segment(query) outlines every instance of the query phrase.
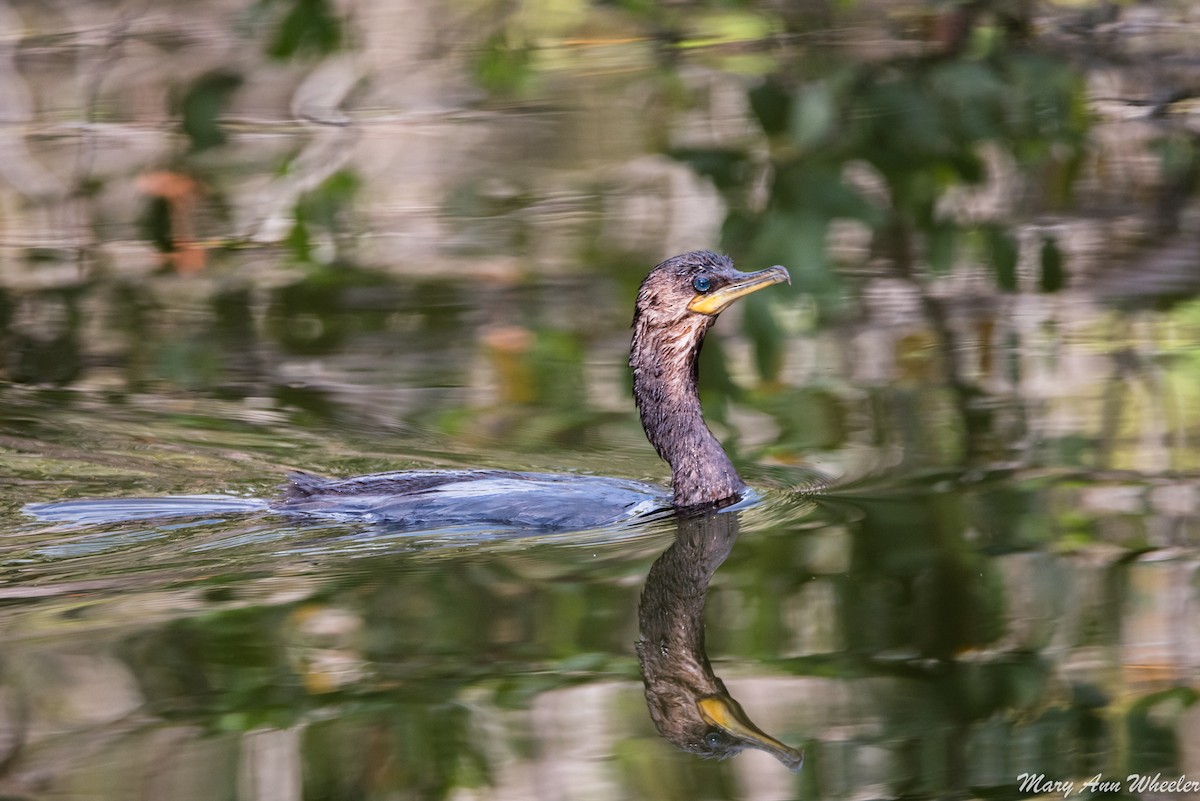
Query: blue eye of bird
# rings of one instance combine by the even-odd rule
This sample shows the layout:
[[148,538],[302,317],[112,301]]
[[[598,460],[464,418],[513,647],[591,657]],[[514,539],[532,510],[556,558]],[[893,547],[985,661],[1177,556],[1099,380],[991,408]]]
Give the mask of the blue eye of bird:
[[706,276],[700,275],[693,278],[692,285],[695,291],[699,293],[707,293],[711,287],[711,280]]

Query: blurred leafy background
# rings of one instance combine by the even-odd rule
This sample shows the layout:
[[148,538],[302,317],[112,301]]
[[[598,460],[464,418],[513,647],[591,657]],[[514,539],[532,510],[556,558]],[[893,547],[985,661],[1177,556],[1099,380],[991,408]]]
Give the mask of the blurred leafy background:
[[[674,251],[718,246],[744,265],[785,263],[802,293],[793,303],[754,297],[741,320],[751,359],[714,346],[706,356],[705,389],[715,419],[729,425],[727,400],[748,404],[788,432],[775,455],[846,444],[837,421],[872,409],[798,365],[796,333],[815,349],[851,338],[852,382],[890,400],[897,389],[860,374],[925,374],[938,384],[922,401],[945,405],[948,430],[921,432],[933,450],[904,456],[948,463],[1064,455],[1064,450],[1032,430],[1043,416],[1028,391],[1040,378],[1028,355],[1079,325],[1126,325],[1131,310],[1184,307],[1172,321],[1187,328],[1196,277],[1193,197],[1197,168],[1186,8],[1171,3],[1051,5],[1025,2],[855,3],[454,3],[425,7],[268,0],[171,10],[156,4],[4,5],[9,26],[4,216],[0,222],[5,374],[16,384],[88,387],[90,382],[145,387],[153,382],[320,404],[287,373],[294,357],[335,356],[357,334],[414,334],[391,339],[402,361],[438,350],[436,326],[466,324],[492,369],[490,393],[511,407],[479,423],[526,427],[512,440],[539,447],[561,436],[574,447],[598,420],[582,362],[601,345],[615,353],[619,321],[645,268]],[[570,283],[603,302],[604,314],[579,316],[533,286]],[[1115,420],[1101,413],[1086,458],[1111,463]],[[479,413],[456,400],[435,425],[459,433]],[[188,326],[169,318],[170,292],[193,304]],[[343,394],[364,376],[331,375],[325,390]],[[388,293],[422,299],[397,312],[379,298]],[[759,390],[730,379],[744,364]],[[1103,398],[1103,410],[1119,415],[1121,399]],[[537,406],[540,426],[519,418]],[[784,383],[802,394],[778,398]],[[348,359],[326,360],[334,374]]]

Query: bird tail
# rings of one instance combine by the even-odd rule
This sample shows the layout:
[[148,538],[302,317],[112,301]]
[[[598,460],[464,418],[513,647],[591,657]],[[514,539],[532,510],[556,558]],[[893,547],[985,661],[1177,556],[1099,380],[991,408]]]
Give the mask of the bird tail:
[[269,509],[267,502],[261,499],[216,495],[185,495],[142,498],[117,498],[83,499],[27,504],[21,511],[44,522],[84,525],[100,525],[143,519],[182,517],[199,517],[207,515],[245,514]]

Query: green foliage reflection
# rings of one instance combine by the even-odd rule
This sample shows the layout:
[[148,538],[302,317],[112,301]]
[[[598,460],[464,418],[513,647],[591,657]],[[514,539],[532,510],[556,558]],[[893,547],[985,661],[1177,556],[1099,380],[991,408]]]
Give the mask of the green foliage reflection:
[[[360,180],[354,172],[347,170],[340,170],[329,176],[316,187],[299,198],[294,208],[293,224],[287,238],[286,243],[295,261],[301,264],[330,263],[338,259],[341,239],[346,226],[345,219],[350,206],[360,187]],[[313,239],[319,234],[325,234],[331,246],[329,251],[322,254]]]
[[182,129],[191,142],[192,151],[197,152],[224,144],[228,140],[218,120],[226,109],[234,92],[243,84],[243,77],[238,73],[226,70],[216,70],[202,76],[191,85],[180,101],[180,112]]
[[286,4],[290,6],[283,14],[267,51],[274,58],[284,59],[310,55],[318,56],[330,54],[341,48],[344,36],[342,23],[328,0],[259,0],[259,10]]
[[[825,243],[829,225],[835,219],[855,220],[873,231],[872,254],[883,257],[899,275],[916,279],[947,272],[965,259],[990,264],[997,288],[1013,292],[1017,287],[1018,245],[1011,227],[1019,220],[1000,217],[971,222],[946,205],[949,190],[998,180],[991,165],[1015,164],[1027,177],[1058,184],[1044,187],[1045,198],[1067,195],[1085,147],[1088,122],[1084,109],[1081,77],[1068,63],[998,40],[984,56],[893,59],[866,65],[835,64],[818,76],[800,80],[801,64],[779,72],[748,92],[749,105],[769,146],[764,164],[751,149],[679,149],[672,153],[712,180],[731,208],[723,234],[723,246],[756,262],[793,265],[798,284],[817,298],[825,310],[836,309],[845,297],[838,270],[827,259]],[[1048,241],[1043,250],[1040,289],[1052,293],[1066,284],[1064,255]],[[769,192],[764,204],[755,199],[753,189],[761,169],[766,171]]]

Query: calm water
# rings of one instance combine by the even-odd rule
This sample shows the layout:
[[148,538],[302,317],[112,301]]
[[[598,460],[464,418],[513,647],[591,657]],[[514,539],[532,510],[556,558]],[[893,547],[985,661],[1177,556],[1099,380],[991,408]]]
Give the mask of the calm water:
[[[1175,4],[1056,11],[1020,41],[1001,17],[960,20],[907,3],[881,17],[865,2],[829,18],[757,7],[653,15],[635,4],[476,20],[435,4],[360,3],[349,16],[289,23],[228,3],[188,12],[83,3],[73,12],[0,2],[7,29],[27,31],[8,47],[0,302],[0,796],[24,799],[715,799],[1017,798],[1103,777],[1107,796],[1187,797],[1169,785],[1129,787],[1129,775],[1200,781],[1200,383],[1195,110],[1158,90],[1186,83],[1196,22]],[[667,480],[636,421],[625,360],[636,284],[660,257],[719,245],[749,270],[784,262],[798,278],[724,314],[703,354],[702,390],[709,419],[758,497],[711,520],[665,518],[587,532],[406,531],[282,518],[258,507],[294,468],[341,476],[391,469],[484,466]],[[664,598],[664,574],[694,598],[672,610],[706,635],[679,648],[712,668],[757,727],[805,756],[800,772],[757,750],[717,762],[677,748],[655,731],[638,667],[639,600]],[[236,497],[176,518],[46,523],[21,512],[28,502],[171,495]],[[1094,61],[1095,32],[1131,69]],[[1146,75],[1147,52],[1175,71]]]

